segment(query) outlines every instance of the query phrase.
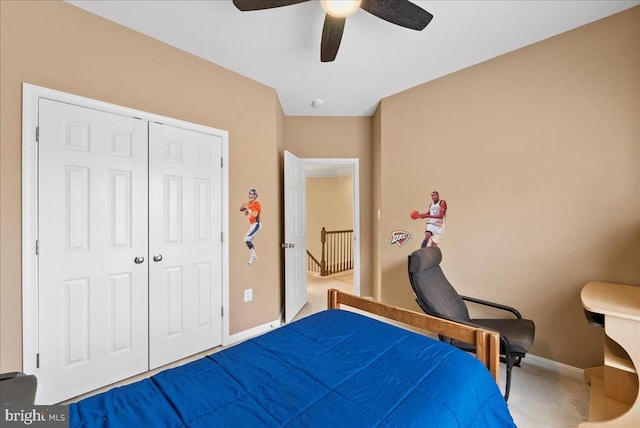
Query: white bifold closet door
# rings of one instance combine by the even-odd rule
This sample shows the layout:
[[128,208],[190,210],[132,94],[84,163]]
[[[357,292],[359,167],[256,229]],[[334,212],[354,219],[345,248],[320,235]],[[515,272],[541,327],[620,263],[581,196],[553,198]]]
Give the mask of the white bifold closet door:
[[38,260],[39,285],[38,308],[39,344],[38,397],[39,403],[55,403],[145,371],[148,367],[148,262],[135,263],[136,257],[146,257],[148,241],[147,172],[147,123],[140,120],[42,99],[39,103],[39,193],[38,236],[40,246]]
[[150,344],[150,369],[155,368],[220,344],[222,339],[221,324],[221,277],[221,173],[222,143],[219,137],[150,122],[149,171],[150,280],[149,285]]
[[221,137],[49,100],[39,99],[38,282],[38,403],[56,403],[211,348],[221,344],[222,245],[221,240]]

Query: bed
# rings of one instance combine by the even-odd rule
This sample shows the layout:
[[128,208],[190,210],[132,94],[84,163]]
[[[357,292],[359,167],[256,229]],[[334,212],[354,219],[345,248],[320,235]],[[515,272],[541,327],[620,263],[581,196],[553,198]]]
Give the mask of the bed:
[[[499,339],[495,333],[432,318],[426,315],[374,302],[330,289],[328,309],[179,367],[162,371],[149,378],[90,397],[69,405],[70,427],[77,427],[325,427],[515,427],[514,423],[496,382],[499,364]],[[383,317],[468,341],[479,347],[478,358],[431,338],[374,318]],[[352,306],[355,310],[339,310],[341,305]],[[365,316],[362,311],[371,312],[373,316]]]

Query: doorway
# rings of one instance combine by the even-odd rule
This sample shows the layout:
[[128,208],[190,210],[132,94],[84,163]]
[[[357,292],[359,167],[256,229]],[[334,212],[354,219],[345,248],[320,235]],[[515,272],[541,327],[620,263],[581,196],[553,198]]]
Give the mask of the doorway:
[[[312,220],[312,205],[323,204],[331,204],[331,209],[339,212],[337,217],[342,218],[342,222],[335,223],[335,228],[353,230],[353,268],[349,271],[335,273],[325,277],[319,277],[314,274],[308,274],[307,293],[310,297],[317,293],[318,288],[324,289],[330,286],[342,289],[359,296],[360,292],[360,279],[359,190],[359,160],[348,158],[305,158],[304,162],[307,187],[306,213],[307,217],[307,249],[320,248],[313,243],[320,241],[320,227],[329,226],[328,229],[332,228],[330,223],[321,224]],[[334,179],[338,182],[337,187],[344,190],[338,191],[339,199],[327,200],[323,195],[321,200],[313,202],[313,195],[309,194],[310,186],[309,180],[319,179],[328,178]],[[343,188],[348,182],[351,200],[347,201],[344,196],[348,194]],[[344,222],[345,215],[350,217],[348,222]],[[324,298],[319,298],[322,303]],[[311,279],[308,275],[314,275]]]
[[284,155],[284,241],[282,245],[285,252],[285,261],[284,304],[285,322],[289,322],[297,315],[307,302],[307,267],[306,244],[308,231],[306,225],[306,169],[324,169],[328,170],[341,168],[350,170],[352,175],[353,199],[353,294],[360,295],[360,269],[359,174],[359,159],[309,158],[298,158],[292,153],[285,150]]

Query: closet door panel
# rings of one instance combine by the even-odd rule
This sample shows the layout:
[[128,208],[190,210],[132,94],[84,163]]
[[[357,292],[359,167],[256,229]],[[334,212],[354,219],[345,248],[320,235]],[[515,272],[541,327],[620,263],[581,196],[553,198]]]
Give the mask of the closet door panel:
[[149,218],[150,268],[149,300],[150,320],[150,365],[152,369],[221,344],[222,334],[221,295],[222,283],[221,260],[222,255],[221,228],[222,169],[220,165],[222,154],[222,142],[220,137],[155,123],[149,123],[149,158],[150,214]]
[[39,362],[37,403],[56,403],[142,372],[148,369],[148,263],[135,264],[134,260],[138,255],[146,256],[148,250],[147,159],[147,123],[140,120],[50,100],[39,99],[38,236],[40,247],[38,258],[38,344]]

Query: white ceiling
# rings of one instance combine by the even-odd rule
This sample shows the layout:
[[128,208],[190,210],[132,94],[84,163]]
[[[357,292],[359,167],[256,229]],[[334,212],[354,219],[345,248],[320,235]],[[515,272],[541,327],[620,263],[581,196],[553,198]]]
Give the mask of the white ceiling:
[[[435,16],[424,31],[419,32],[390,24],[360,9],[347,19],[341,45],[336,60],[329,63],[320,63],[320,44],[324,15],[320,2],[315,0],[300,4],[260,11],[239,12],[229,0],[172,1],[168,0],[67,0],[71,4],[145,34],[274,88],[281,102],[285,116],[371,116],[382,98],[627,9],[640,4],[640,0],[488,1],[412,1]],[[324,105],[318,109],[311,106],[313,99],[324,99]]]

